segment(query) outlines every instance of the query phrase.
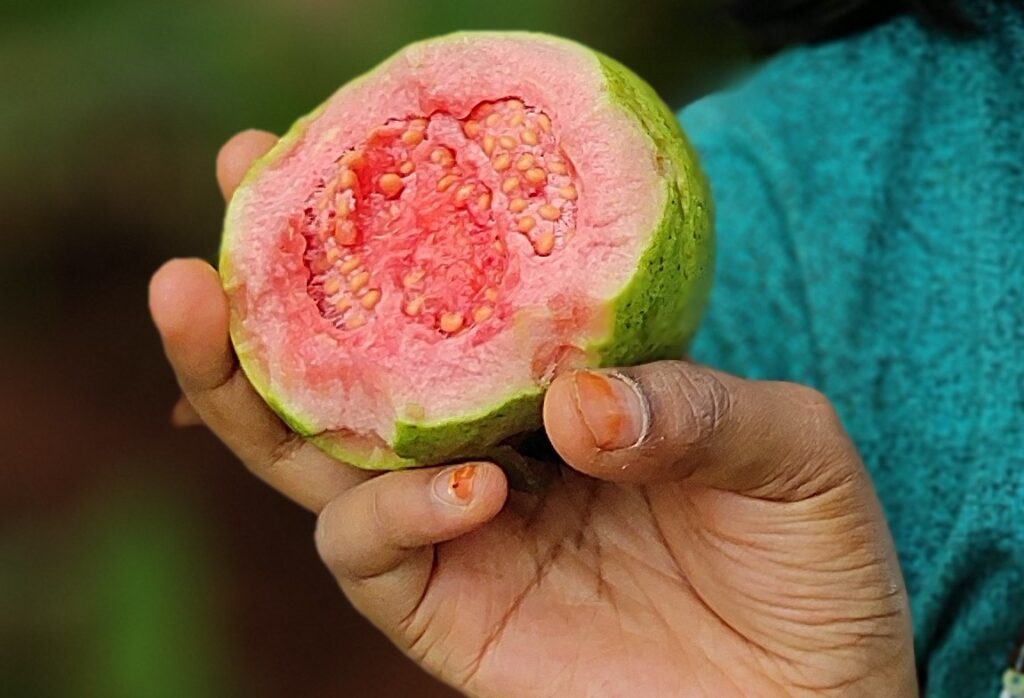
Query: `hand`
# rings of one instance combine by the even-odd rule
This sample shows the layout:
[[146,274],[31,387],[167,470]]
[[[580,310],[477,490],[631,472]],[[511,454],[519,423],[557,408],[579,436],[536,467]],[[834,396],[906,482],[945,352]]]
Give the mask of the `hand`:
[[[548,435],[567,465],[558,481],[540,495],[510,493],[500,468],[484,463],[371,475],[340,464],[289,432],[257,396],[238,368],[228,340],[228,305],[214,271],[201,261],[170,261],[152,279],[150,307],[186,399],[175,411],[179,423],[203,421],[262,479],[319,515],[315,538],[320,554],[352,603],[424,669],[474,696],[642,697],[685,696],[916,696],[909,607],[890,536],[868,476],[834,412],[821,395],[798,385],[747,381],[684,362],[664,362],[613,372],[578,372],[558,377],[547,395],[544,418]],[[229,141],[219,157],[218,175],[227,196],[253,159],[273,144],[273,135],[249,132]]]

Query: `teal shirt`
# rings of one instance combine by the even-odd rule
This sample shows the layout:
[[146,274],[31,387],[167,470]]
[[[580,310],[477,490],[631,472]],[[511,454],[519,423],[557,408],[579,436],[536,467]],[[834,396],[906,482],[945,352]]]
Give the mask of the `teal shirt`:
[[684,110],[681,118],[702,159],[716,197],[719,255],[710,311],[692,353],[696,359],[748,377],[794,380],[815,386],[832,398],[874,478],[896,541],[912,603],[917,660],[926,696],[998,697],[1003,671],[1024,627],[1024,14],[978,2],[972,11],[985,30],[984,38],[958,42],[903,18],[861,35],[820,46],[795,49],[773,60],[737,88],[705,99]]

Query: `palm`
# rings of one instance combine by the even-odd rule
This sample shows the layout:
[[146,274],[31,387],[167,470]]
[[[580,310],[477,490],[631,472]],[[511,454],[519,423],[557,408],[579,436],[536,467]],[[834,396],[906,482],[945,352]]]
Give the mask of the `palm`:
[[[431,670],[476,695],[630,696],[791,694],[798,685],[817,695],[824,687],[847,685],[859,679],[857,655],[868,650],[863,644],[883,643],[899,634],[885,624],[900,621],[871,599],[851,600],[850,585],[884,572],[885,559],[866,559],[851,536],[851,550],[815,547],[813,538],[835,528],[835,519],[787,531],[803,539],[805,547],[772,548],[772,533],[799,523],[799,511],[685,483],[652,487],[610,485],[569,473],[540,499],[515,496],[495,521],[478,531],[437,547],[421,602],[403,626],[399,644]],[[807,622],[835,624],[832,631],[816,635],[816,646],[785,634],[786,628]],[[815,662],[825,648],[831,652],[827,671]],[[855,530],[859,522],[843,521]]]

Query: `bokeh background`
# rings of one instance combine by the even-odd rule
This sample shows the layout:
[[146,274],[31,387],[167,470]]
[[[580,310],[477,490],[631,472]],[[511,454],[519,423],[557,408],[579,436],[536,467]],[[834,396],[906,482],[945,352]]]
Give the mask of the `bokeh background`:
[[514,2],[423,0],[8,0],[0,4],[0,523],[0,695],[14,698],[89,697],[320,696],[426,697],[455,695],[421,673],[351,610],[315,557],[312,517],[259,484],[203,429],[173,430],[167,417],[177,392],[146,311],[146,282],[161,261],[172,256],[214,256],[223,208],[212,174],[218,146],[237,129],[258,127],[280,132],[347,80],[410,41],[461,28],[521,28],[555,32],[587,42],[634,67],[676,108],[714,87],[749,62],[747,44],[715,0],[518,0]]

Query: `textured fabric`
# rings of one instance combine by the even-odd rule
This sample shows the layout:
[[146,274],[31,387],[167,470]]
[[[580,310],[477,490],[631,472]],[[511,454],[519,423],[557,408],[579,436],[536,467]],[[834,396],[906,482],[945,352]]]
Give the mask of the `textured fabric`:
[[912,602],[918,667],[928,696],[998,696],[1003,668],[1024,625],[1024,16],[975,4],[973,12],[987,34],[982,39],[958,41],[927,31],[908,18],[897,20],[865,34],[822,46],[796,49],[770,62],[736,89],[704,99],[680,115],[702,158],[716,196],[719,255],[711,309],[693,352],[696,359],[748,377],[794,380],[816,386],[834,401],[871,471],[895,537]]

